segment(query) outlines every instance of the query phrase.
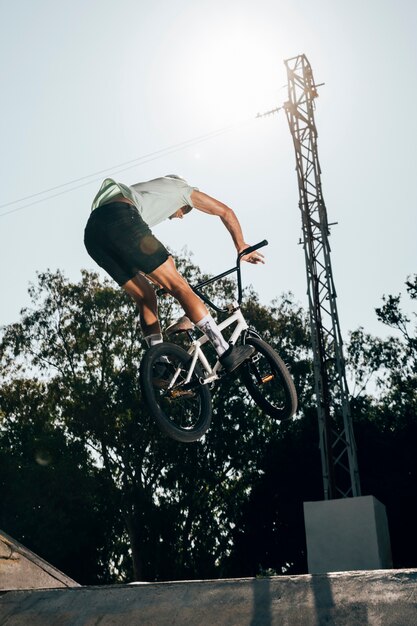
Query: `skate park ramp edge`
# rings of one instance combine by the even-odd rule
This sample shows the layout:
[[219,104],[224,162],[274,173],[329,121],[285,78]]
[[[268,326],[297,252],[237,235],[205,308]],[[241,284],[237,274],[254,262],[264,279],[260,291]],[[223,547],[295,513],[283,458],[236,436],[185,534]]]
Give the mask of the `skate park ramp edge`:
[[0,624],[6,626],[53,626],[131,625],[162,626],[322,626],[326,624],[341,626],[415,626],[417,622],[417,569],[343,572],[323,574],[246,579],[230,579],[149,583],[95,587],[86,587],[0,592]]
[[0,591],[22,589],[56,588],[59,587],[75,587],[80,585],[76,582],[59,570],[1,530],[0,531]]

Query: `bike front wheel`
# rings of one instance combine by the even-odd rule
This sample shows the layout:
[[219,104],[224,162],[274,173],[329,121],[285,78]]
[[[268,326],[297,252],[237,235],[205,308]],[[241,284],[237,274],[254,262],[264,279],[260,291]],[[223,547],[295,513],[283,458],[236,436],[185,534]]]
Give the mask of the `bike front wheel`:
[[254,346],[256,351],[249,361],[242,367],[241,374],[243,382],[254,401],[267,415],[279,421],[289,419],[294,415],[297,409],[297,393],[291,376],[284,362],[271,346],[258,337],[248,336],[244,343]]
[[197,362],[189,383],[185,382],[190,368],[191,358],[189,354],[179,346],[165,342],[153,346],[145,354],[141,362],[140,375],[142,391],[146,404],[161,430],[170,437],[178,441],[187,443],[196,441],[203,436],[210,426],[212,414],[211,395],[206,385],[201,384],[203,373],[201,368]]

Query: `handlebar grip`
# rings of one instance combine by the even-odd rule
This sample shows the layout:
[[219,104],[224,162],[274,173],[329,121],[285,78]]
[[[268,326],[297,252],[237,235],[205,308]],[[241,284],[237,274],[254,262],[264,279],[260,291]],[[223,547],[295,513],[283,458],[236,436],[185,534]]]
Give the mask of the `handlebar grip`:
[[265,246],[269,244],[267,240],[264,240],[254,245],[249,247],[242,251],[238,254],[238,263],[242,257],[255,251],[260,248]]

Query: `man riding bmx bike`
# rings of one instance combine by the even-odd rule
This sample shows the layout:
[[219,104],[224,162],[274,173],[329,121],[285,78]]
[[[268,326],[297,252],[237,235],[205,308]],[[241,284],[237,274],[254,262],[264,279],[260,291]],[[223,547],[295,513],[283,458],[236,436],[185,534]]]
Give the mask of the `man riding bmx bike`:
[[[159,285],[179,301],[189,319],[207,336],[215,349],[222,365],[229,372],[233,371],[253,354],[254,350],[250,345],[229,346],[203,302],[193,291],[185,279],[177,271],[173,258],[164,246],[153,234],[150,229],[166,219],[182,218],[193,208],[208,214],[219,217],[229,232],[238,253],[250,246],[245,242],[240,224],[233,210],[219,201],[191,186],[179,176],[170,175],[128,186],[108,178],[104,180],[92,204],[92,211],[85,229],[84,243],[89,254],[133,299],[139,311],[141,328],[148,347],[161,342],[162,337],[155,291],[150,281]],[[243,257],[245,261],[256,264],[264,262],[262,253],[255,251]]]

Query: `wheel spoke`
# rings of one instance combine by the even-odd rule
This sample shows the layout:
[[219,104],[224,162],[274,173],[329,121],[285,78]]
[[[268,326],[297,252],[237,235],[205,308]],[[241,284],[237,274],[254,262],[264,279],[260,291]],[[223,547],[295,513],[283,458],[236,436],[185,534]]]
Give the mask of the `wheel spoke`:
[[[158,376],[158,367],[160,367],[160,362],[155,362],[153,366],[152,371],[154,378],[159,383],[153,386],[155,400],[171,425],[174,427],[189,431],[193,430],[197,426],[200,419],[201,407],[200,391],[201,387],[198,383],[198,379],[195,373],[190,382],[184,387],[185,381],[187,378],[188,370],[180,359],[170,356],[170,370],[169,374],[164,381],[164,389],[160,388],[161,382]],[[172,380],[174,383],[171,388]]]
[[270,416],[280,420],[289,418],[294,414],[297,404],[296,393],[292,380],[284,363],[272,348],[260,339],[253,337],[249,337],[247,342],[255,347],[256,352],[250,363],[242,372],[243,380],[250,394],[257,405]]
[[[200,439],[209,427],[211,419],[211,400],[209,388],[199,382],[204,373],[197,362],[191,381],[185,384],[190,366],[190,355],[176,344],[164,343],[152,347],[146,352],[141,365],[141,382],[144,399],[161,429],[172,438],[184,442],[191,442]],[[278,420],[287,419],[295,413],[297,406],[296,392],[292,380],[284,363],[271,347],[260,339],[250,336],[247,341],[254,346],[256,351],[250,362],[241,369],[244,383],[256,404],[268,415]]]

